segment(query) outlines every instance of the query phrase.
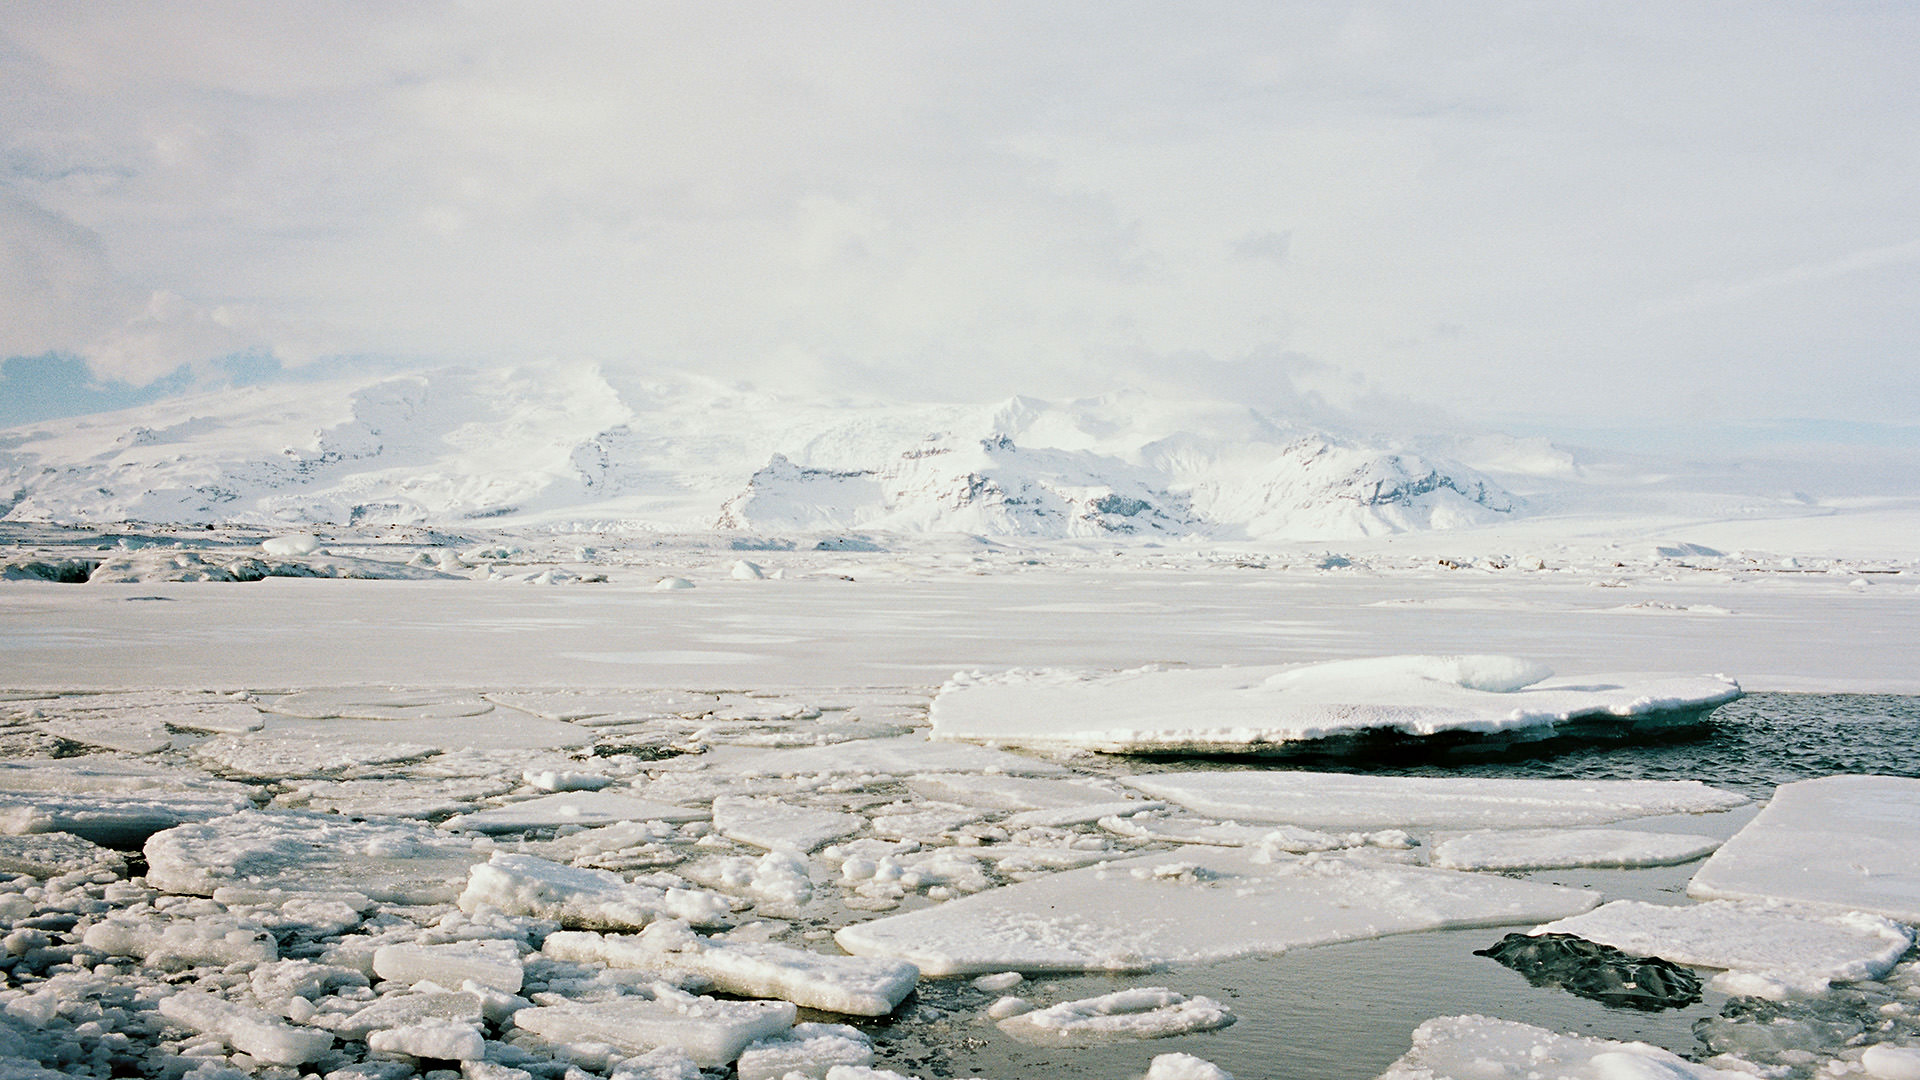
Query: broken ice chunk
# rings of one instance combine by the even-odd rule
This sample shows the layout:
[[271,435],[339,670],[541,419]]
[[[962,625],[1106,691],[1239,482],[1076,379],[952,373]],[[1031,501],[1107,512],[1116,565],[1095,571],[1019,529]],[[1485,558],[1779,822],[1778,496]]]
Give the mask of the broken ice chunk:
[[332,1048],[333,1038],[330,1032],[293,1026],[265,1011],[244,1006],[203,991],[183,990],[160,1000],[158,1008],[162,1015],[193,1030],[220,1036],[236,1049],[272,1065],[297,1066],[320,1058]]
[[548,936],[542,951],[560,959],[646,970],[682,972],[706,977],[716,990],[748,997],[780,998],[805,1007],[854,1015],[883,1016],[893,1011],[915,987],[920,973],[911,963],[867,957],[829,955],[768,943],[714,941],[693,934],[684,923],[662,920],[637,936],[609,936],[565,931]]
[[863,816],[791,805],[772,799],[722,796],[713,801],[714,828],[728,838],[768,849],[785,849],[805,853],[833,840],[848,836],[863,829],[867,823]]
[[1907,923],[1920,923],[1920,779],[1885,776],[1841,775],[1781,785],[1761,812],[1703,865],[1688,887],[1688,895],[1702,899],[1776,899],[1879,914]]
[[1131,786],[1205,814],[1244,821],[1280,822],[1324,829],[1415,828],[1509,828],[1600,824],[1641,816],[1722,811],[1747,803],[1746,797],[1691,781],[1522,779],[1380,776],[1288,770],[1170,772],[1124,779]]
[[721,1068],[735,1061],[750,1042],[785,1032],[793,1026],[797,1008],[786,1001],[724,1001],[662,989],[653,1000],[635,997],[523,1009],[515,1014],[515,1026],[557,1042],[601,1042],[628,1053],[639,1053],[662,1046],[679,1050],[703,1068]]
[[456,899],[461,910],[472,913],[484,906],[506,913],[555,920],[568,927],[607,930],[636,930],[661,917],[678,918],[700,926],[723,925],[733,907],[725,896],[703,890],[659,887],[629,883],[613,872],[567,866],[523,854],[495,852],[488,862],[472,866],[466,888]]
[[418,1058],[460,1061],[478,1061],[484,1057],[485,1039],[479,1028],[473,1024],[435,1018],[429,1018],[407,1025],[370,1032],[365,1039],[371,1051],[402,1054]]
[[470,810],[476,800],[509,792],[513,785],[497,779],[466,777],[444,779],[409,777],[404,779],[298,780],[274,799],[274,806],[334,813],[350,817],[381,817],[428,818]]
[[519,948],[514,942],[496,939],[466,941],[433,945],[397,943],[379,947],[373,954],[372,969],[381,979],[410,984],[427,981],[443,986],[458,986],[467,980],[508,995],[519,993],[524,971]]
[[1856,981],[1877,978],[1890,971],[1911,943],[1910,930],[1885,918],[1861,913],[1829,914],[1762,904],[1717,901],[1677,907],[1622,900],[1608,903],[1593,911],[1537,927],[1535,933],[1569,933],[1634,952],[1656,955],[1681,963],[1764,974],[1784,981],[1804,983],[1810,980]]
[[874,1052],[868,1037],[856,1028],[841,1024],[801,1023],[782,1036],[758,1040],[748,1046],[736,1062],[737,1080],[792,1080],[795,1076],[811,1080],[822,1080],[834,1066],[866,1066],[872,1063]]
[[345,1039],[364,1039],[370,1032],[409,1026],[432,1020],[441,1020],[464,1024],[479,1024],[484,1016],[483,1000],[477,995],[469,992],[411,992],[387,995],[335,1023],[335,1030]]
[[1433,865],[1455,869],[1507,871],[1583,867],[1613,867],[1630,868],[1673,865],[1699,858],[1715,850],[1722,841],[1710,836],[1609,829],[1575,829],[1571,830],[1523,830],[1478,832],[1435,838],[1431,859]]
[[1338,856],[1311,856],[1262,862],[1238,849],[1192,848],[1072,871],[971,895],[931,908],[842,928],[835,938],[849,953],[907,959],[929,976],[1005,971],[1141,970],[1167,963],[1209,961],[1249,955],[1274,955],[1292,947],[1432,929],[1534,922],[1529,913],[1551,910],[1557,917],[1589,909],[1598,899],[1583,891],[1516,880]]
[[1181,1053],[1172,1053],[1154,1056],[1144,1080],[1234,1080],[1234,1076],[1213,1063],[1192,1055]]
[[630,821],[655,820],[673,822],[704,820],[712,815],[707,811],[662,803],[607,791],[564,791],[455,817],[442,823],[441,828],[495,834],[516,832],[567,825],[594,826]]
[[1189,997],[1162,987],[1137,987],[1091,998],[1070,1001],[998,1020],[1000,1030],[1023,1042],[1052,1046],[1086,1046],[1122,1038],[1151,1039],[1218,1029],[1234,1023],[1234,1013],[1218,1001],[1202,996]]
[[283,890],[288,893],[325,892],[349,885],[369,898],[398,903],[437,903],[452,900],[466,871],[476,858],[470,843],[406,821],[348,821],[336,815],[290,812],[246,812],[197,824],[182,825],[154,835],[145,845],[149,884],[166,892],[208,895],[225,886]]
[[1753,1080],[1749,1073],[1725,1071],[1687,1061],[1668,1051],[1645,1043],[1628,1043],[1556,1033],[1540,1027],[1483,1016],[1471,1015],[1438,1018],[1421,1024],[1412,1035],[1412,1049],[1388,1068],[1378,1080],[1480,1080],[1493,1076],[1590,1077],[1594,1080]]

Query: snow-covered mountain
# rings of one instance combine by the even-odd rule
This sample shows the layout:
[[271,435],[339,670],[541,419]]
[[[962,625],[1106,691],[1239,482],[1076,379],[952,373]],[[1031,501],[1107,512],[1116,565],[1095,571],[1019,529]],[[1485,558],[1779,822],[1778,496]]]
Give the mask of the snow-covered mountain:
[[0,515],[9,520],[453,525],[475,522],[679,530],[956,532],[1046,538],[1159,535],[1257,539],[1337,537],[1468,526],[1506,519],[1519,508],[1516,498],[1464,465],[1313,430],[1230,403],[1173,401],[1138,392],[1059,404],[1018,397],[992,407],[808,402],[681,377],[616,382],[589,365],[548,365],[489,371],[455,369],[361,380],[247,388],[0,431]]

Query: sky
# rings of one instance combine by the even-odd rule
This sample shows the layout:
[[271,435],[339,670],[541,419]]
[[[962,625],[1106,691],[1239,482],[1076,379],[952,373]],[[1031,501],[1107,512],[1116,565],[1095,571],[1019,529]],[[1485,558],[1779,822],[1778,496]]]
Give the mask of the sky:
[[1881,433],[1920,421],[1920,5],[1901,3],[1033,3],[657,3],[41,2],[0,6],[0,423],[100,409],[204,387],[437,365],[583,360],[621,371],[685,370],[812,395],[962,401],[1091,395],[1127,386],[1282,404],[1310,392],[1402,414],[1540,431],[1798,421]]

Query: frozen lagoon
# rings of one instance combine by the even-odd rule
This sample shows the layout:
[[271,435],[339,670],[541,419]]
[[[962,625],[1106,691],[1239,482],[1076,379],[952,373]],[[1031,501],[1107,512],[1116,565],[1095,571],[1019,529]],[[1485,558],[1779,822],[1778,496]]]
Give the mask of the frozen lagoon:
[[[1456,583],[1445,576],[1294,579],[1226,566],[1118,572],[1089,589],[1086,569],[1007,568],[1005,576],[957,582],[934,566],[852,565],[854,577],[740,582],[682,569],[699,587],[660,594],[616,583],[610,590],[480,586],[465,582],[26,587],[7,592],[2,615],[22,646],[0,659],[0,684],[65,688],[252,690],[265,712],[260,731],[161,730],[166,746],[140,755],[247,779],[287,804],[373,813],[398,787],[474,809],[508,803],[536,811],[551,793],[530,781],[597,771],[616,778],[611,794],[690,807],[725,795],[861,816],[873,832],[839,838],[802,863],[808,897],[800,898],[791,865],[721,837],[698,819],[599,836],[567,830],[567,800],[556,801],[534,843],[540,858],[683,876],[683,885],[744,901],[742,945],[765,933],[771,942],[831,952],[823,937],[809,936],[896,910],[928,910],[996,885],[1073,872],[1086,858],[1171,850],[1091,822],[1006,829],[1007,817],[1073,808],[994,780],[998,808],[938,797],[941,782],[907,783],[920,770],[956,789],[954,777],[998,776],[901,754],[860,754],[922,726],[931,687],[960,667],[1271,663],[1471,642],[1543,658],[1570,675],[1584,670],[1729,671],[1751,689],[1777,685],[1893,689],[1912,673],[1889,663],[1885,642],[1915,605],[1905,596],[1849,592],[1832,581],[1694,585],[1646,580],[1626,587],[1673,607],[1633,608],[1581,582]],[[1620,1016],[1553,991],[1533,989],[1472,951],[1499,931],[1448,930],[1303,949],[1122,979],[1103,974],[1036,978],[1010,991],[1042,1005],[1094,997],[1142,984],[1231,1004],[1239,1022],[1216,1033],[1060,1053],[1000,1039],[985,1017],[996,996],[964,980],[930,980],[887,1022],[862,1021],[881,1064],[908,1074],[1129,1076],[1144,1073],[1150,1057],[1177,1049],[1210,1059],[1241,1076],[1374,1076],[1409,1047],[1415,1026],[1449,1011],[1487,1011],[1556,1030],[1644,1038],[1690,1053],[1700,1051],[1690,1028],[1729,1000],[1722,994],[1683,1016]],[[1751,779],[1743,757],[1766,747],[1734,746],[1715,762],[1718,736],[1651,748],[1575,749],[1540,760],[1486,763],[1463,771],[1514,776],[1718,781],[1764,799],[1774,782]],[[93,711],[85,697],[8,703],[18,750],[70,746],[84,722],[133,713],[137,702]],[[1674,901],[1697,866],[1527,872],[1538,883],[1573,886],[1608,898]],[[1106,801],[1126,799],[1117,763],[1076,759],[1018,767],[1030,782],[1076,785]],[[1752,811],[1637,820],[1621,826],[1727,837]],[[578,687],[602,687],[589,716],[558,717]],[[405,1038],[456,1049],[459,1041],[428,1024]],[[231,893],[221,905],[258,916],[262,897]],[[567,994],[622,992],[617,981],[587,981]],[[311,716],[314,702],[343,713],[383,713],[337,720]],[[544,747],[536,717],[569,727]],[[363,692],[383,682],[424,689],[398,694]],[[306,744],[352,751],[343,757],[297,751]],[[1813,699],[1762,697],[1789,710]]]

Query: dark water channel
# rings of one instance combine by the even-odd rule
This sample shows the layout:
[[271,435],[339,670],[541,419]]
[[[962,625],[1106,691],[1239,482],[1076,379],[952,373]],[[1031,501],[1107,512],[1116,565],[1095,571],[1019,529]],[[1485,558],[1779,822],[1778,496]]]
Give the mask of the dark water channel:
[[[1610,1007],[1552,988],[1535,988],[1523,976],[1473,952],[1497,942],[1511,927],[1431,932],[1297,950],[1280,957],[1238,961],[1137,975],[1036,978],[1011,991],[1043,1005],[1135,986],[1160,985],[1225,1001],[1239,1022],[1214,1033],[1069,1050],[1029,1047],[1002,1036],[984,1012],[998,995],[975,990],[966,979],[927,981],[894,1022],[873,1028],[882,1065],[915,1076],[1005,1079],[1046,1077],[1139,1078],[1154,1055],[1179,1050],[1209,1059],[1243,1080],[1369,1080],[1407,1050],[1412,1029],[1435,1016],[1479,1013],[1576,1034],[1651,1042],[1697,1060],[1709,1053],[1695,1033],[1695,1024],[1721,1015],[1730,999],[1708,988],[1699,1004],[1657,1013]],[[1845,772],[1920,776],[1920,696],[1755,694],[1723,707],[1696,729],[1629,743],[1578,741],[1450,752],[1439,762],[1394,754],[1388,761],[1339,759],[1243,762],[1110,761],[1101,770],[1141,772],[1200,767],[1321,768],[1399,775],[1535,778],[1698,780],[1764,800],[1782,783]],[[1573,870],[1527,873],[1525,878],[1596,890],[1606,898],[1681,904],[1697,863],[1638,870]],[[1731,836],[1757,812],[1757,805],[1727,813],[1640,819],[1619,827]]]

